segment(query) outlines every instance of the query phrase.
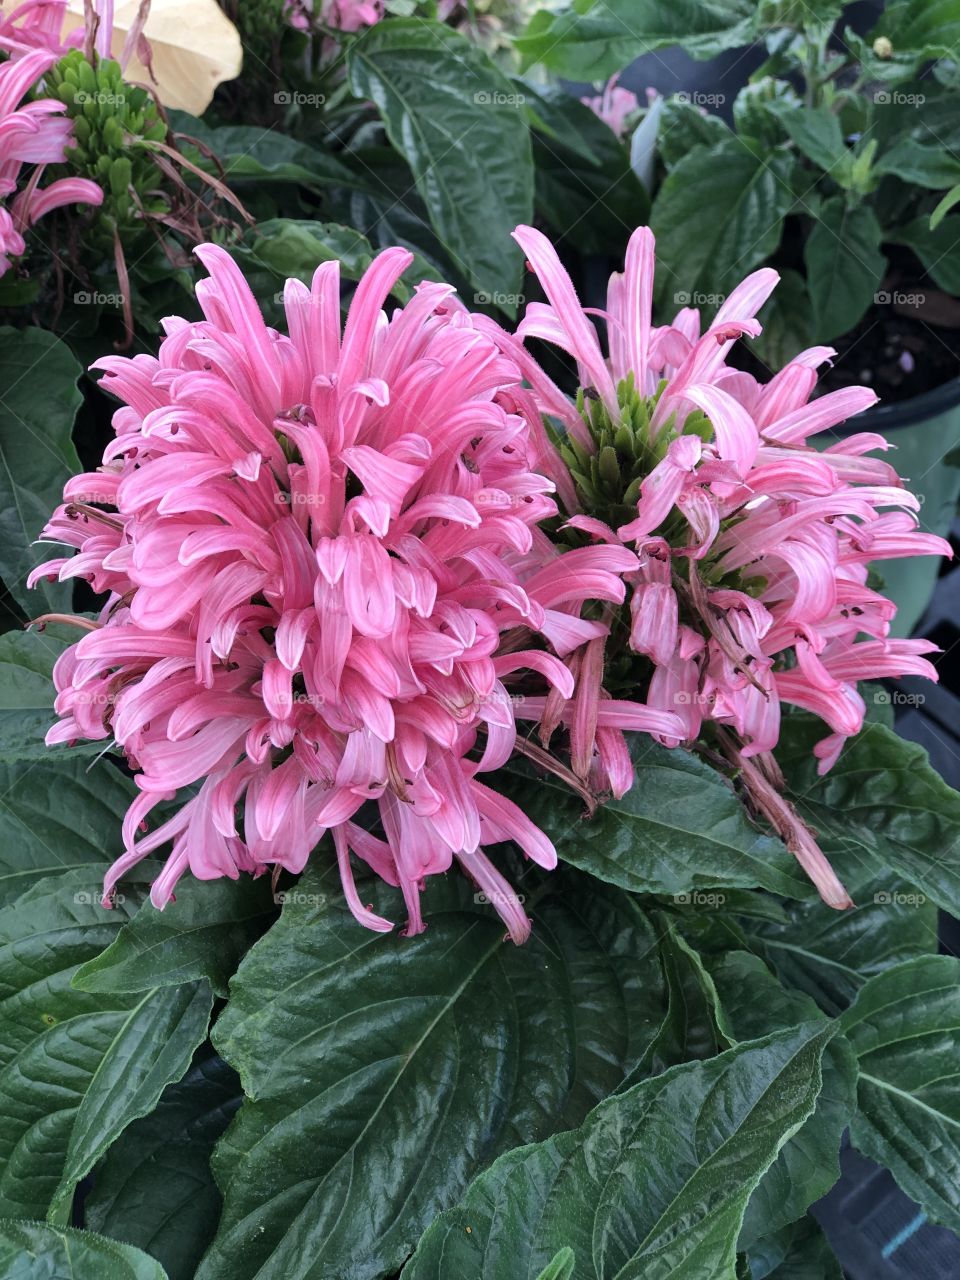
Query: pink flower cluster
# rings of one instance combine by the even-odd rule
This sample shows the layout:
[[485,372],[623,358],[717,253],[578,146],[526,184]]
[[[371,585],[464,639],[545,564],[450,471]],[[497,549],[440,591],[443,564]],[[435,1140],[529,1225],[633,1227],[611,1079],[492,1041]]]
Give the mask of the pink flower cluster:
[[[563,658],[606,633],[601,622],[580,617],[585,600],[621,604],[635,554],[619,544],[558,551],[539,526],[557,510],[540,462],[550,449],[520,369],[442,284],[425,284],[388,319],[383,305],[413,255],[394,248],[377,257],[356,290],[341,332],[339,263],[321,264],[311,287],[288,280],[284,297],[289,337],[267,326],[238,268],[224,250],[208,244],[197,251],[211,277],[196,286],[205,321],[169,320],[158,357],[104,358],[104,386],[122,401],[101,470],[72,479],[44,535],[79,552],[43,565],[33,577],[83,578],[109,597],[96,623],[56,664],[58,723],[47,741],[115,738],[133,767],[140,792],[123,823],[126,851],[105,877],[107,895],[129,867],[168,842],[173,848],[151,894],[162,907],[186,870],[203,879],[273,868],[299,872],[325,831],[331,835],[347,900],[358,921],[375,930],[392,926],[362,904],[352,871],[354,855],[404,892],[410,934],[422,930],[418,890],[425,877],[459,863],[500,912],[517,942],[530,928],[522,906],[483,848],[509,839],[546,868],[557,859],[552,844],[514,804],[480,780],[515,751],[518,685],[573,695],[573,680]],[[679,738],[684,728],[677,714],[622,704],[619,723]],[[137,835],[151,810],[196,783],[198,791],[154,831]],[[601,750],[625,753],[612,730],[600,742]],[[372,809],[382,836],[367,829]]]
[[[765,384],[727,365],[726,357],[738,337],[760,333],[757,314],[779,280],[772,269],[757,270],[727,297],[711,326],[701,335],[699,312],[686,307],[667,327],[651,325],[655,241],[648,228],[637,229],[630,242],[624,272],[611,277],[605,314],[609,356],[548,239],[531,227],[515,231],[549,302],[529,304],[518,334],[556,344],[575,358],[585,395],[583,415],[576,412],[544,378],[535,388],[541,412],[558,418],[582,453],[596,453],[598,434],[626,427],[646,461],[633,519],[613,529],[590,511],[571,510],[569,524],[603,546],[634,545],[639,561],[629,575],[629,648],[650,663],[641,694],[649,705],[681,716],[683,733],[658,735],[667,746],[695,740],[708,719],[736,731],[739,762],[755,757],[773,774],[770,753],[779,740],[782,703],[794,704],[822,718],[830,732],[815,748],[821,773],[832,767],[848,737],[861,730],[866,709],[856,682],[911,673],[937,679],[936,670],[922,655],[937,648],[928,641],[889,638],[895,605],[867,585],[868,562],[923,554],[950,555],[949,543],[917,528],[918,501],[887,462],[865,455],[890,447],[881,436],[867,431],[839,437],[820,451],[808,441],[874,404],[877,396],[864,386],[835,391],[810,402],[819,366],[836,353],[823,346],[803,351]],[[813,843],[794,849],[829,903],[846,906],[848,897]],[[605,643],[599,639],[568,659],[572,671],[591,671],[596,699]]]
[[374,25],[384,17],[384,8],[382,0],[321,0],[316,9],[312,0],[286,0],[286,17],[288,24],[296,30],[306,32],[311,31],[315,15],[321,24],[339,31],[354,33],[365,27]]
[[614,75],[606,84],[601,94],[582,98],[581,102],[592,110],[621,139],[626,133],[628,119],[639,110],[639,100],[633,92],[618,85],[619,75]]
[[[34,48],[16,60],[9,60],[0,65],[0,200],[14,197],[9,207],[0,204],[0,276],[10,269],[11,260],[25,253],[24,231],[53,209],[72,203],[99,205],[104,197],[97,183],[81,178],[63,178],[40,188],[44,165],[63,162],[72,131],[71,121],[63,116],[64,105],[56,99],[38,99],[23,104],[23,98],[57,60],[57,54]],[[36,166],[25,183],[21,183],[21,172],[25,164]]]
[[[350,910],[370,929],[392,927],[360,900],[354,857],[404,893],[410,934],[423,929],[418,896],[425,877],[459,864],[495,905],[518,942],[530,931],[519,900],[484,850],[509,839],[545,868],[557,859],[552,844],[515,805],[481,779],[520,751],[549,766],[592,802],[633,782],[624,730],[645,731],[670,748],[708,735],[741,774],[752,802],[783,837],[831,906],[850,901],[811,834],[784,798],[774,757],[784,702],[815,712],[830,731],[815,750],[824,771],[865,718],[857,680],[914,672],[936,678],[927,642],[890,639],[893,604],[867,585],[867,562],[894,556],[950,553],[946,542],[917,530],[916,501],[887,462],[865,456],[887,444],[871,432],[844,436],[818,452],[808,440],[873,404],[873,392],[857,387],[809,399],[828,348],[807,350],[765,384],[725,363],[735,340],[760,331],[756,316],[778,278],[759,270],[732,292],[705,333],[693,309],[661,328],[651,325],[654,237],[642,228],[631,239],[624,274],[612,277],[606,311],[607,351],[548,240],[524,226],[515,232],[549,300],[530,304],[516,336],[465,309],[448,286],[428,282],[388,317],[383,307],[412,256],[399,248],[382,253],[362,278],[341,327],[339,264],[323,263],[309,287],[289,280],[284,294],[288,336],[268,328],[238,268],[220,247],[197,250],[211,277],[196,287],[204,321],[169,320],[158,357],[105,358],[103,385],[122,401],[101,470],[72,479],[44,535],[79,552],[47,563],[33,575],[87,579],[108,601],[55,668],[59,720],[47,740],[115,739],[134,768],[140,793],[123,823],[126,851],[106,875],[107,896],[129,867],[164,844],[172,847],[151,896],[162,907],[185,871],[203,878],[302,868],[321,837],[329,832]],[[529,336],[557,344],[576,359],[581,390],[575,407],[523,346]],[[193,787],[175,814],[148,833],[149,812]],[[561,725],[568,735],[570,768],[546,749]],[[543,748],[517,735],[517,720],[537,723]],[[559,513],[554,492],[566,511],[566,524],[551,538],[543,525]]]

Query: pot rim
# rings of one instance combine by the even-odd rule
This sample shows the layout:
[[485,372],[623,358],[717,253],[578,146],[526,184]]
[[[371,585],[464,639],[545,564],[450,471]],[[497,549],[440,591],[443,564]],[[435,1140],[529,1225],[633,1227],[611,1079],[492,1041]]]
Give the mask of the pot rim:
[[928,391],[904,401],[879,403],[850,419],[840,429],[840,434],[852,434],[866,429],[884,431],[907,427],[934,418],[951,409],[960,405],[960,375]]

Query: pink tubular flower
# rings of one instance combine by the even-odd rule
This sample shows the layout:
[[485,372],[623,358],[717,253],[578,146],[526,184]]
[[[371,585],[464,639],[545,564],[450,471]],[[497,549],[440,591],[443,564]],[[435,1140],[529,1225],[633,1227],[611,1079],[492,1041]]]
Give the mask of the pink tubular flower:
[[61,35],[68,0],[24,0],[5,16],[4,11],[5,6],[0,6],[0,47],[13,59],[35,50],[41,50],[59,57],[66,53],[68,48]]
[[619,75],[613,75],[606,85],[600,95],[582,97],[581,102],[592,110],[617,136],[622,138],[626,131],[626,123],[629,117],[639,109],[639,100],[633,92],[618,86]]
[[[56,55],[34,48],[17,60],[4,62],[0,67],[0,198],[15,197],[8,209],[0,207],[0,275],[8,271],[12,259],[25,253],[23,231],[53,209],[69,203],[101,204],[103,197],[101,188],[91,180],[76,178],[58,180],[42,190],[39,186],[45,164],[63,162],[67,143],[71,136],[71,122],[63,117],[64,105],[55,99],[41,99],[20,105],[24,96],[56,60]],[[26,163],[37,166],[21,191],[15,195],[21,170]]]
[[384,16],[383,0],[321,0],[317,7],[312,0],[286,0],[285,13],[288,24],[295,29],[304,32],[310,31],[316,13],[321,24],[339,31],[353,33],[379,22]]
[[[621,603],[634,553],[619,545],[558,552],[537,524],[556,512],[551,483],[536,471],[539,443],[523,415],[519,372],[443,284],[425,284],[389,319],[381,308],[413,255],[397,248],[380,253],[358,286],[341,332],[339,263],[321,264],[310,288],[292,279],[284,290],[289,337],[267,327],[241,273],[223,249],[207,244],[196,251],[211,275],[196,287],[205,321],[169,320],[158,357],[108,358],[98,362],[107,388],[122,401],[101,471],[71,479],[44,536],[79,552],[43,565],[34,576],[82,577],[109,596],[96,627],[63,655],[55,671],[60,716],[47,741],[115,738],[133,765],[140,791],[124,822],[126,851],[105,877],[107,896],[128,868],[165,843],[173,846],[151,896],[162,907],[187,869],[202,879],[282,868],[298,873],[324,832],[330,831],[347,900],[358,921],[380,931],[392,926],[363,905],[353,880],[354,855],[404,893],[410,934],[423,929],[418,900],[423,879],[458,862],[497,907],[516,942],[526,937],[530,922],[483,848],[510,839],[542,867],[555,864],[555,849],[515,805],[479,780],[509,759],[516,740],[514,692],[520,679],[570,697],[574,682],[561,658],[605,633],[602,623],[579,617],[584,599]],[[199,788],[161,827],[136,838],[151,809],[193,784]],[[680,732],[675,715],[648,711],[651,730]],[[378,808],[381,833],[367,830],[368,801]]]
[[[684,308],[668,326],[651,325],[655,239],[646,227],[631,236],[624,273],[611,277],[606,312],[607,354],[551,244],[540,232],[522,225],[515,233],[549,301],[529,304],[518,335],[552,341],[576,359],[580,382],[577,423],[557,407],[561,393],[542,379],[534,391],[543,414],[559,418],[567,434],[560,451],[570,470],[580,510],[571,510],[568,527],[604,545],[629,544],[637,548],[640,566],[629,573],[629,619],[619,632],[637,657],[630,668],[649,706],[678,713],[684,731],[659,736],[670,747],[697,739],[706,722],[715,722],[720,742],[741,773],[755,779],[751,797],[786,839],[828,903],[842,907],[850,901],[813,839],[769,783],[779,775],[770,754],[779,740],[781,703],[791,703],[819,715],[831,732],[815,749],[821,773],[832,767],[846,739],[862,727],[865,709],[856,681],[911,673],[938,678],[926,655],[936,649],[928,641],[890,639],[894,604],[867,586],[868,563],[882,558],[951,553],[944,539],[917,530],[917,500],[888,463],[865,455],[888,445],[871,432],[838,439],[820,452],[808,440],[869,407],[877,398],[867,387],[846,388],[808,402],[816,382],[816,368],[835,353],[823,346],[803,352],[765,384],[725,364],[735,339],[760,332],[756,315],[779,279],[771,269],[754,272],[727,297],[709,328],[701,334],[699,312]],[[558,693],[536,706],[544,737],[565,717],[577,724],[579,691],[568,708]],[[591,754],[581,741],[573,761],[580,771]],[[586,648],[568,661],[575,672],[586,666]]]

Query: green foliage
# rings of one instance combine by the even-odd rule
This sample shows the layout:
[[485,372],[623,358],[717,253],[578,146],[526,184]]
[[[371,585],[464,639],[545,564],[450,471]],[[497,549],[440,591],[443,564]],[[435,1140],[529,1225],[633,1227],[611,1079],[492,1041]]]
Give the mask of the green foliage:
[[118,63],[109,59],[90,64],[79,49],[73,49],[50,70],[49,92],[62,101],[73,124],[74,143],[67,150],[68,165],[78,175],[95,180],[104,191],[104,200],[96,216],[96,224],[108,245],[117,231],[125,239],[144,229],[143,213],[165,214],[170,204],[161,192],[166,182],[151,153],[138,145],[142,142],[163,142],[168,131],[154,101],[146,89],[126,83]]

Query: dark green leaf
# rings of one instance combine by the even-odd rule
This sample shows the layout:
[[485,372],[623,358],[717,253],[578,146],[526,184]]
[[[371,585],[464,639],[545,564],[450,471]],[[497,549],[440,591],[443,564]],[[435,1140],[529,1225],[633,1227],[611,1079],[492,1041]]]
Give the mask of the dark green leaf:
[[760,886],[791,897],[808,893],[804,881],[783,845],[753,827],[733,791],[713,768],[687,752],[660,747],[642,735],[632,735],[631,750],[635,773],[634,785],[623,798],[603,804],[591,819],[585,819],[581,801],[552,777],[538,778],[535,786],[520,772],[503,775],[502,787],[521,801],[528,816],[550,836],[563,860],[599,878],[633,892],[688,896],[693,890]]
[[135,793],[133,785],[106,759],[91,766],[90,759],[53,757],[45,761],[0,765],[0,907],[12,903],[39,880],[55,872],[85,867],[85,888],[93,903],[108,863],[123,852],[120,823]]
[[762,334],[748,343],[771,372],[790,362],[798,353],[811,345],[813,330],[812,307],[805,280],[800,273],[791,269],[785,269],[773,294],[761,310],[759,318],[763,326]]
[[210,987],[201,983],[126,996],[92,996],[70,988],[74,969],[110,942],[135,905],[132,899],[121,902],[110,913],[96,904],[89,869],[83,868],[41,880],[14,905],[0,911],[0,1212],[14,1216],[49,1216],[58,1224],[69,1217],[75,1186],[129,1122],[153,1109],[165,1085],[183,1074],[198,1043],[205,1037],[212,1000]]
[[785,984],[809,995],[831,1016],[840,1013],[848,1006],[868,978],[901,961],[936,948],[937,908],[909,885],[892,883],[889,873],[880,881],[847,882],[858,905],[841,913],[826,907],[819,899],[786,904],[787,918],[782,923],[741,920],[752,948],[765,959]]
[[167,1280],[159,1263],[139,1250],[85,1231],[50,1226],[44,1223],[0,1218],[0,1280]]
[[842,198],[837,197],[824,202],[804,249],[804,260],[814,315],[814,328],[819,341],[827,341],[853,329],[874,301],[886,268],[886,259],[879,249],[882,238],[881,228],[871,208],[863,204],[849,209]]
[[934,143],[925,144],[909,139],[897,144],[878,158],[875,168],[878,172],[891,174],[902,181],[937,190],[946,189],[960,182],[960,161],[945,151],[941,145]]
[[747,0],[597,0],[552,13],[545,9],[536,13],[525,33],[514,41],[526,67],[538,61],[557,74],[578,81],[601,81],[622,69],[643,53],[678,44],[695,58],[711,58],[721,51],[750,43],[755,6]]
[[[47,630],[13,631],[0,635],[0,763],[13,763],[31,760],[50,760],[64,755],[68,748],[48,748],[44,742],[46,732],[56,720],[53,705],[56,691],[52,679],[53,664],[67,646],[78,638],[75,632],[66,642]],[[105,743],[87,743],[82,749],[91,752],[101,752]]]
[[236,881],[223,878],[205,882],[188,877],[178,886],[176,899],[161,912],[147,902],[105,951],[81,966],[72,983],[79,990],[95,992],[135,992],[207,978],[217,995],[227,995],[227,983],[245,952],[267,924],[275,908],[268,878],[243,875]]
[[756,1243],[749,1251],[752,1280],[843,1280],[842,1270],[818,1224],[812,1217],[806,1216],[790,1226]]
[[[204,122],[176,111],[173,115],[174,126],[186,136],[197,140],[215,154],[223,168],[223,178],[230,187],[247,182],[294,183],[321,192],[330,184],[354,186],[359,184],[353,172],[331,153],[287,136],[274,127],[265,129],[258,126],[230,125],[212,128]],[[213,165],[209,165],[212,172],[220,173]]]
[[61,498],[64,482],[81,469],[71,438],[75,418],[82,399],[77,383],[83,371],[68,347],[50,332],[35,328],[21,330],[0,327],[0,551],[0,577],[29,618],[52,609],[70,609],[73,584],[41,583],[33,593],[26,590],[26,579],[31,568],[60,554],[56,547],[32,545]]
[[523,259],[509,235],[517,224],[530,221],[533,209],[533,172],[529,131],[523,111],[522,95],[477,45],[445,26],[416,19],[397,19],[373,26],[350,46],[346,57],[352,92],[373,101],[382,115],[390,141],[406,158],[439,238],[472,284],[510,312],[517,304],[506,300],[519,294]]
[[913,250],[930,276],[939,287],[952,294],[960,295],[960,213],[945,218],[932,230],[928,216],[921,217],[889,233],[887,238],[895,243],[905,244]]
[[671,169],[697,147],[711,148],[730,138],[730,130],[722,118],[709,113],[705,114],[689,100],[689,95],[676,95],[666,99],[663,103],[659,124],[657,143],[659,153],[667,168]]
[[822,722],[793,716],[777,752],[801,816],[819,833],[820,841],[841,876],[853,882],[870,877],[880,880],[879,891],[891,895],[880,906],[896,905],[897,895],[907,895],[907,907],[922,905],[908,900],[915,891],[955,914],[960,911],[960,798],[930,766],[924,749],[901,739],[881,724],[871,724],[845,746],[835,766],[823,778],[818,777],[811,746],[824,735]]
[[431,1225],[403,1273],[405,1280],[531,1280],[564,1242],[577,1254],[577,1280],[734,1280],[737,1236],[749,1194],[784,1143],[812,1111],[820,1086],[820,1057],[831,1030],[814,1024],[737,1047],[708,1062],[682,1065],[599,1104],[581,1128],[504,1155],[472,1184],[462,1202]]
[[575,143],[589,143],[590,159],[584,160],[581,150],[541,131],[534,134],[537,209],[552,230],[557,244],[569,243],[582,253],[624,256],[617,246],[625,246],[631,232],[649,218],[649,197],[631,166],[629,154],[624,146],[590,108],[566,94],[558,93],[553,100],[553,117],[558,124],[560,119],[567,121],[566,135]]
[[955,0],[901,0],[889,5],[869,39],[884,35],[890,39],[897,54],[902,57],[912,53],[917,64],[933,59],[944,58],[955,59],[960,40],[960,4]]
[[841,185],[851,162],[851,154],[846,146],[837,116],[826,107],[810,108],[784,100],[772,102],[768,107],[778,118],[789,136],[801,153],[822,169],[827,171],[833,179]]
[[93,1188],[84,1202],[85,1223],[92,1229],[148,1251],[162,1263],[171,1280],[192,1280],[204,1250],[214,1235],[222,1203],[209,1166],[211,1151],[242,1099],[237,1074],[212,1053],[198,1059],[181,1081],[168,1086],[154,1111],[135,1122],[113,1144],[96,1169]]
[[956,1192],[960,1176],[960,1061],[957,1054],[960,1029],[960,961],[953,957],[929,956],[909,961],[872,978],[863,988],[853,1006],[843,1015],[842,1025],[859,1058],[859,1109],[851,1120],[851,1138],[860,1151],[890,1168],[905,1194],[920,1204],[930,1219],[960,1232],[960,1213]]
[[[822,1065],[823,1085],[814,1112],[783,1148],[750,1199],[738,1245],[739,1249],[751,1248],[756,1240],[801,1218],[811,1204],[825,1194],[840,1176],[838,1153],[842,1134],[856,1101],[857,1063],[851,1047],[842,1037],[835,1037],[826,1047]],[[823,1017],[812,1000],[799,992],[786,990],[756,956],[733,950],[709,965],[718,998],[724,1029],[735,1043]]]
[[[503,1151],[578,1122],[644,1059],[664,1017],[666,1001],[652,926],[629,896],[568,874],[550,877],[535,908],[533,938],[521,948],[504,941],[503,926],[460,878],[430,885],[424,899],[427,933],[411,939],[362,931],[315,869],[301,879],[278,924],[251,950],[231,983],[231,999],[212,1036],[220,1053],[239,1070],[248,1099],[218,1148],[213,1167],[226,1200],[220,1231],[198,1274],[200,1280],[295,1279],[321,1273],[371,1279],[400,1264],[432,1217],[461,1193],[471,1177]],[[372,881],[362,890],[382,912],[395,910],[396,894]]]
[[726,296],[744,276],[767,259],[780,243],[783,219],[793,199],[789,183],[791,159],[779,152],[762,159],[733,136],[709,150],[698,149],[679,162],[668,174],[654,200],[651,222],[657,237],[657,256],[666,268],[659,274],[661,299],[679,289],[696,305],[695,294]]
[[699,954],[689,946],[673,925],[662,916],[654,916],[660,934],[660,952],[668,993],[668,1011],[643,1069],[633,1075],[631,1083],[647,1074],[658,1074],[668,1067],[693,1060],[710,1058],[730,1047],[733,1041],[725,1035],[719,1024],[720,1009],[715,985]]

